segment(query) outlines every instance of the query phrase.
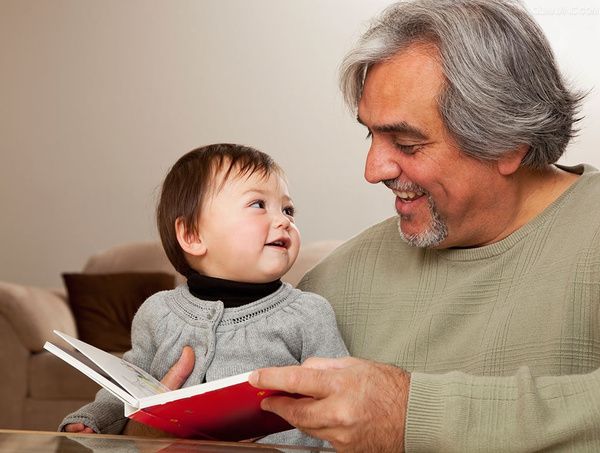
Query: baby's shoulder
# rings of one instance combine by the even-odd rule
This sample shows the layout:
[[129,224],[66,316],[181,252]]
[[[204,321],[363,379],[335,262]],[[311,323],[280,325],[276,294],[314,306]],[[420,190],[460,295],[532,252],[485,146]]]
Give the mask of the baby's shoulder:
[[328,314],[334,312],[328,301],[323,297],[315,293],[296,289],[294,299],[290,305],[303,312],[312,313],[326,313]]
[[142,319],[152,319],[161,318],[167,315],[172,310],[170,310],[168,301],[177,295],[178,288],[162,291],[156,293],[147,298],[140,306],[135,314],[135,318]]

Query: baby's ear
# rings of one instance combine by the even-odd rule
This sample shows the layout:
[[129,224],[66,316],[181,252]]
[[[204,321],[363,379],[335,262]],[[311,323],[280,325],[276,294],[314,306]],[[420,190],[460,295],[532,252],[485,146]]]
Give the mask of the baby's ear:
[[193,256],[203,256],[206,252],[206,247],[199,234],[199,233],[190,231],[186,228],[184,218],[178,217],[175,223],[176,236],[179,244],[183,251]]

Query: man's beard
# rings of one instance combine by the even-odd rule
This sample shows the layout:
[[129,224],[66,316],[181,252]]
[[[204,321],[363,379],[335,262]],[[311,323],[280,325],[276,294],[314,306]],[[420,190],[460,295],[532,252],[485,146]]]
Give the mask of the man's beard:
[[427,196],[428,206],[431,220],[427,228],[423,231],[412,234],[404,234],[401,227],[403,216],[399,214],[398,221],[398,228],[401,239],[412,246],[424,248],[437,246],[446,239],[448,232],[447,226],[436,207],[433,199],[430,194],[421,187],[413,183],[403,183],[395,180],[386,180],[382,182],[389,188],[396,191],[420,192]]

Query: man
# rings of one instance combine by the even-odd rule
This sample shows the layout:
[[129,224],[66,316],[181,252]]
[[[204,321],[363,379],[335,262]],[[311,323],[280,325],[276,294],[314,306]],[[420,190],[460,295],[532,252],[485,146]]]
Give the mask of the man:
[[420,0],[393,5],[374,23],[342,65],[341,84],[345,97],[371,138],[364,176],[371,183],[381,182],[393,192],[398,217],[373,226],[339,248],[305,277],[300,288],[321,294],[333,304],[344,339],[353,357],[339,360],[310,359],[301,367],[269,368],[252,373],[251,382],[258,387],[281,389],[313,397],[296,399],[278,397],[266,400],[263,407],[279,414],[307,433],[330,441],[338,451],[470,451],[597,450],[600,446],[600,253],[600,173],[588,166],[567,168],[555,165],[574,133],[575,116],[581,97],[566,89],[547,42],[539,28],[520,4],[507,0]]

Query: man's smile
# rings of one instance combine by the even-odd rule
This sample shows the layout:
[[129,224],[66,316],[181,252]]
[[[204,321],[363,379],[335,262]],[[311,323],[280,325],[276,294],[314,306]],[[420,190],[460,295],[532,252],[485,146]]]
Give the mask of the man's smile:
[[400,191],[392,190],[395,195],[400,199],[405,202],[411,202],[416,199],[421,197],[424,196],[424,192],[420,191],[415,192],[411,191]]

